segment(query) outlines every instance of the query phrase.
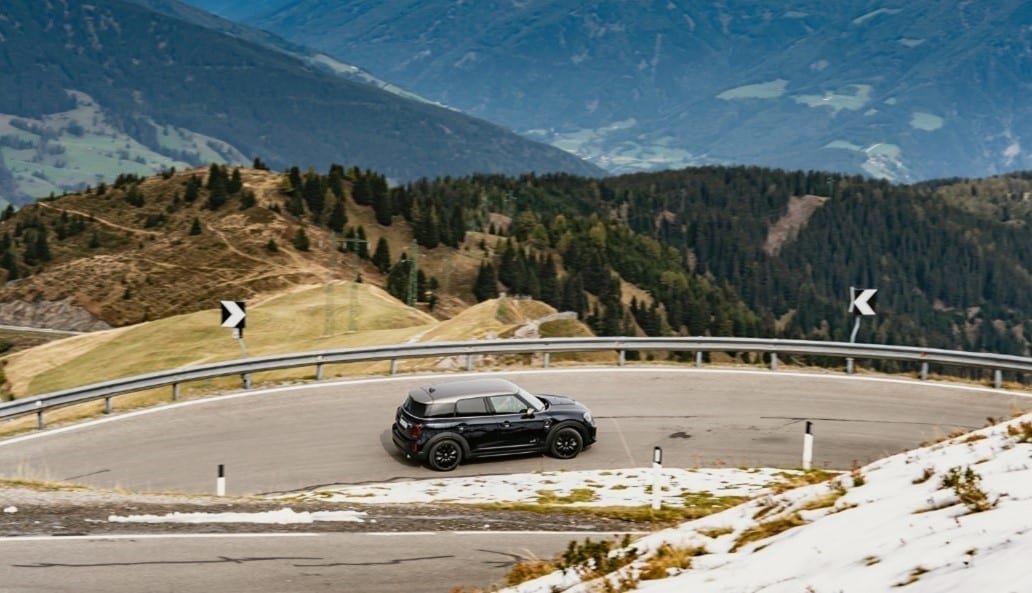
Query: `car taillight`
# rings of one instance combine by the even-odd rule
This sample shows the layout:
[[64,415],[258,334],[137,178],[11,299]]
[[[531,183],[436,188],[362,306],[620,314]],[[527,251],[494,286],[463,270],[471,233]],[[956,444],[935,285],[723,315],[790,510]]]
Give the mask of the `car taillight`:
[[423,429],[423,425],[420,423],[415,423],[410,426],[408,430],[410,438],[414,439],[418,439],[422,435]]

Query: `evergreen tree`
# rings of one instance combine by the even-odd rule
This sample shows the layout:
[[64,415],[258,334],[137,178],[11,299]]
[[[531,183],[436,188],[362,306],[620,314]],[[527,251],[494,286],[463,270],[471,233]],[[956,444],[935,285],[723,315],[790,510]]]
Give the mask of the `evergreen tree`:
[[310,240],[303,227],[298,227],[292,242],[294,247],[300,251],[304,251],[306,252],[310,250]]
[[381,236],[378,241],[372,257],[372,262],[381,273],[385,273],[389,271],[391,266],[391,260],[388,242],[386,241],[385,237]]
[[241,191],[243,187],[243,184],[241,176],[240,167],[235,167],[227,185],[227,189],[230,194],[235,194]]
[[489,262],[483,262],[480,266],[473,287],[473,293],[478,302],[498,297],[498,281],[497,274],[493,265]]
[[313,222],[318,223],[325,207],[325,197],[326,189],[322,178],[313,170],[309,169],[306,173],[304,179],[302,192],[304,201],[312,215]]
[[255,157],[252,164],[252,168],[256,170],[261,170],[268,171],[269,169],[267,165],[259,157]]
[[202,230],[201,224],[198,218],[194,216],[189,233],[192,236],[201,234]]
[[396,298],[404,302],[408,302],[409,298],[411,263],[408,259],[407,254],[404,252],[398,262],[390,268],[387,280],[387,291]]
[[14,255],[9,250],[4,250],[0,256],[0,267],[4,268],[7,272],[6,280],[9,281],[17,279],[21,277],[20,269]]
[[267,251],[271,253],[277,253],[279,250],[278,245],[274,239],[270,238],[266,245]]
[[228,201],[228,188],[227,190],[228,181],[223,174],[213,178],[210,178],[208,186],[209,190],[209,195],[205,205],[206,208],[214,211],[218,209]]
[[197,175],[191,175],[186,184],[183,198],[186,203],[193,203],[198,198],[201,185],[200,180]]
[[373,206],[377,222],[382,225],[387,226],[391,225],[393,209],[391,203],[389,194],[386,190],[382,192],[377,192],[374,196]]
[[361,259],[369,259],[370,255],[366,233],[363,226],[360,225],[357,229],[356,238],[356,252]]
[[343,231],[344,227],[348,220],[345,205],[343,198],[339,198],[335,200],[329,217],[327,223],[328,228],[338,233]]

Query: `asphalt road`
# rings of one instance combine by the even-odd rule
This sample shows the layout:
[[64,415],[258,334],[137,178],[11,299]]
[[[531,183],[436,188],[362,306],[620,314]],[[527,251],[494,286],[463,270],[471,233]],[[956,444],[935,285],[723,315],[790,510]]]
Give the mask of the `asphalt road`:
[[[482,587],[497,581],[517,559],[551,556],[575,536],[568,534],[485,533],[335,534],[301,534],[163,537],[0,539],[0,591],[7,593],[105,593],[120,592],[319,593],[363,593],[448,592],[453,586]],[[598,534],[596,540],[609,535]]]
[[[538,455],[468,463],[448,475],[474,475],[566,469],[603,469],[649,465],[654,445],[662,446],[665,466],[800,466],[803,420],[815,422],[815,466],[844,469],[894,453],[955,430],[983,427],[987,417],[1003,418],[1032,406],[1032,400],[1012,393],[940,383],[787,372],[633,368],[559,370],[500,373],[533,391],[571,395],[592,408],[599,427],[599,442],[572,461],[561,461]],[[167,406],[0,442],[0,475],[73,482],[141,491],[213,492],[218,464],[225,464],[229,494],[284,492],[337,483],[357,483],[433,477],[441,475],[403,459],[390,440],[389,425],[408,388],[429,382],[428,378],[400,377],[349,382],[309,384]]]
[[[649,465],[653,446],[662,446],[667,467],[762,465],[792,467],[799,466],[804,419],[813,420],[816,434],[815,464],[840,470],[911,447],[952,431],[982,427],[987,417],[1009,417],[1014,411],[1032,409],[1032,400],[1017,394],[970,387],[902,380],[780,372],[638,368],[500,373],[534,391],[572,395],[592,408],[599,424],[599,442],[574,460],[560,461],[541,456],[468,463],[449,475],[469,475],[563,469],[597,469]],[[389,424],[407,389],[429,379],[405,377],[354,382],[312,384],[182,403],[0,441],[0,474],[142,490],[213,492],[217,463],[226,464],[230,493],[282,492],[335,483],[355,483],[441,476],[402,459],[389,439]],[[60,592],[213,591],[264,593],[336,591],[370,593],[445,592],[458,585],[485,586],[499,581],[514,560],[527,556],[550,557],[584,534],[468,533],[375,534],[331,533],[327,534],[171,537],[0,539],[0,592],[46,591]]]

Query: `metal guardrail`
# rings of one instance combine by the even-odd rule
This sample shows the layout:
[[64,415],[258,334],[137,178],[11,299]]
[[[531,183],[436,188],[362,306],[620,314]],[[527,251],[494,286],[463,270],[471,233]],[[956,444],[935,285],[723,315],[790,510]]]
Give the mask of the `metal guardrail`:
[[643,338],[627,337],[623,338],[563,338],[539,340],[508,340],[424,343],[380,346],[253,357],[133,376],[59,391],[0,404],[0,420],[35,413],[38,428],[44,428],[43,414],[46,410],[103,399],[106,413],[111,412],[111,399],[119,395],[172,385],[172,400],[179,400],[180,385],[187,382],[236,375],[242,376],[244,389],[250,389],[252,373],[310,366],[315,366],[317,380],[322,380],[324,365],[389,360],[391,375],[395,374],[398,360],[421,358],[466,356],[466,370],[472,370],[475,356],[495,354],[543,354],[543,366],[548,368],[551,353],[616,351],[621,366],[626,362],[626,351],[687,351],[696,353],[696,365],[701,366],[703,352],[749,352],[770,354],[770,368],[776,371],[779,353],[852,359],[857,358],[920,363],[920,378],[927,379],[929,364],[980,368],[994,371],[994,385],[1001,388],[1003,372],[1032,374],[1032,358],[1005,355],[897,346],[832,342],[742,338],[698,337]]

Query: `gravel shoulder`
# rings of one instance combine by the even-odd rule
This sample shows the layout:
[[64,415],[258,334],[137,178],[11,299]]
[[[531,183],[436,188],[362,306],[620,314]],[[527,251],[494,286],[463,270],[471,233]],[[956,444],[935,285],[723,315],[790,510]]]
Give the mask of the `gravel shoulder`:
[[[138,494],[74,488],[54,489],[0,485],[0,537],[198,533],[315,532],[377,532],[506,530],[519,531],[640,531],[648,528],[640,523],[580,513],[559,511],[544,513],[516,510],[490,510],[467,505],[445,504],[366,505],[303,501],[274,501],[256,498],[216,497]],[[258,523],[120,523],[108,521],[111,515],[163,515],[173,513],[238,513],[276,511],[285,508],[297,511],[357,511],[365,513],[361,522],[316,521],[311,523],[278,524]]]

